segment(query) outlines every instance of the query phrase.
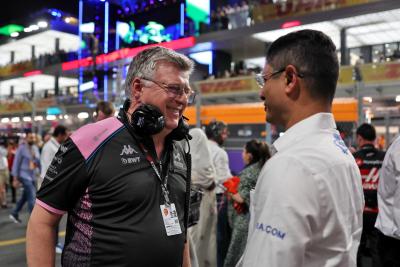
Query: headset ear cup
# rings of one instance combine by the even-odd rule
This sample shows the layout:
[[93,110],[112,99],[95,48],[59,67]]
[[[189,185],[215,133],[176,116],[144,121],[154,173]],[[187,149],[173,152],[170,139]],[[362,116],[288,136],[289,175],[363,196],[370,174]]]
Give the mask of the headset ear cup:
[[160,110],[156,107],[148,104],[140,105],[132,114],[131,119],[131,125],[136,131],[142,135],[153,135],[158,133],[162,131],[165,126],[165,119],[163,115]]
[[189,128],[190,130],[189,124],[185,121],[189,120],[186,117],[182,116],[179,120],[178,126],[170,133],[170,138],[173,140],[179,141],[185,139],[186,137],[190,139],[191,139],[191,137],[189,133]]

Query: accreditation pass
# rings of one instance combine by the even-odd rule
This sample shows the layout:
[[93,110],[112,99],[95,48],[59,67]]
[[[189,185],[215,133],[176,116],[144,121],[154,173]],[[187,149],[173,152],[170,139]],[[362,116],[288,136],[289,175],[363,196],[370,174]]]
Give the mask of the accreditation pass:
[[176,235],[182,233],[176,209],[174,203],[169,204],[171,205],[160,205],[161,212],[163,219],[167,235],[168,236]]

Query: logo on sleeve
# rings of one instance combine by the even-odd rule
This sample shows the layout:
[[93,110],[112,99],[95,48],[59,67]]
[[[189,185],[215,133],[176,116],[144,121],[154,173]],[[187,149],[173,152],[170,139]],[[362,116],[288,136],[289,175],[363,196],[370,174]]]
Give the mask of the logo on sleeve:
[[178,167],[176,168],[184,169],[184,165],[183,161],[182,156],[179,152],[174,152],[173,154],[174,166]]
[[344,142],[340,136],[339,134],[333,134],[334,140],[334,144],[345,154],[349,153],[348,152],[348,149]]
[[66,153],[68,150],[68,148],[66,146],[62,145],[60,147],[60,151],[62,151],[62,153]]

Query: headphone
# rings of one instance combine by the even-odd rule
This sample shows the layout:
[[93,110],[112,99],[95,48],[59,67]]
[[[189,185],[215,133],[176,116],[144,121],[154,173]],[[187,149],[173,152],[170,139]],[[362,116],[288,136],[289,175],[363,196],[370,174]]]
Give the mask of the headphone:
[[[138,133],[143,136],[146,135],[154,135],[161,132],[165,126],[165,117],[157,107],[149,104],[142,104],[131,114],[131,118],[130,122],[127,116],[127,112],[131,104],[130,99],[126,99],[122,107],[119,112],[118,116],[121,120],[127,127],[132,128]],[[188,118],[182,116],[179,120],[178,125],[168,136],[173,140],[179,141],[185,139],[191,139],[189,132]]]
[[227,126],[224,122],[220,121],[211,121],[205,128],[205,132],[208,138],[211,139],[215,140],[218,144],[222,145],[223,141],[221,137],[222,134],[225,128],[227,128]]

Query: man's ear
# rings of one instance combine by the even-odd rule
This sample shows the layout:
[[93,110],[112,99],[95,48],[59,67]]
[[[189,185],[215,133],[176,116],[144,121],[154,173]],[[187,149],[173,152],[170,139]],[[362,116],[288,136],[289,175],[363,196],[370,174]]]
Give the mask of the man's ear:
[[132,96],[136,102],[138,102],[141,96],[142,92],[142,87],[141,82],[139,78],[135,78],[132,83],[131,88],[131,92]]
[[300,93],[299,80],[297,74],[296,76],[297,71],[295,66],[291,65],[288,65],[285,70],[285,83],[286,87],[285,88],[286,94],[291,95],[289,96],[297,98],[298,97]]

